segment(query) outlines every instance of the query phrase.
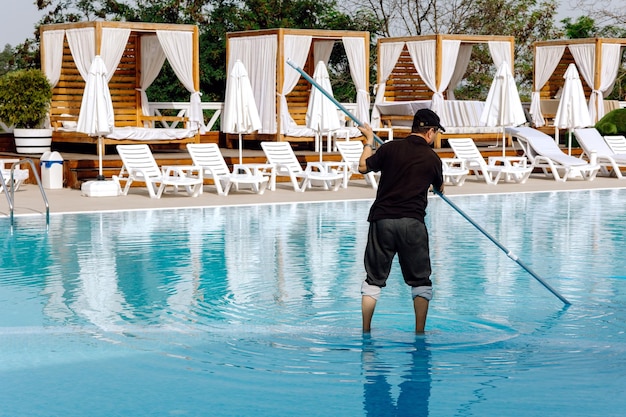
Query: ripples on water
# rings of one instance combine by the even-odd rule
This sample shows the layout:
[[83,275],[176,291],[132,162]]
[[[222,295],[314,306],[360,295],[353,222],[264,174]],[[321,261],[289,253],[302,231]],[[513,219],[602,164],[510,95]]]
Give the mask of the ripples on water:
[[37,217],[17,218],[13,234],[5,227],[0,274],[0,369],[4,382],[0,402],[6,405],[0,415],[205,415],[209,408],[216,415],[361,415],[618,415],[625,405],[620,379],[626,371],[623,235],[625,214],[623,191],[585,192],[456,197],[456,203],[574,304],[567,308],[441,200],[431,199],[428,216],[435,287],[425,337],[412,335],[413,317],[409,293],[396,266],[378,305],[371,337],[361,337],[359,289],[370,202],[344,202],[52,216],[49,233]]

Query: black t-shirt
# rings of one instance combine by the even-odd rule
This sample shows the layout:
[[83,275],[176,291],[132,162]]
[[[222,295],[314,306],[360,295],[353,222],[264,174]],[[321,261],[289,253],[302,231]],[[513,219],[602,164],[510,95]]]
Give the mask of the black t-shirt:
[[375,153],[366,160],[368,171],[380,171],[381,175],[376,198],[370,210],[368,221],[372,222],[380,219],[399,218],[416,218],[423,222],[426,213],[427,199],[427,194],[431,184],[438,190],[443,185],[442,164],[441,160],[423,137],[412,134],[403,139],[396,139],[381,145]]

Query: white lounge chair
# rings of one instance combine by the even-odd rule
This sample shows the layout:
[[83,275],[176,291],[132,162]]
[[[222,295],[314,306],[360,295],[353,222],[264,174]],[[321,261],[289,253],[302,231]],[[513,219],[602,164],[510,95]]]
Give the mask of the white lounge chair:
[[600,172],[604,175],[610,175],[614,173],[618,179],[626,178],[622,175],[620,167],[626,167],[626,154],[616,154],[607,143],[600,133],[596,128],[582,128],[580,129],[574,129],[574,134],[579,144],[583,150],[583,154],[587,159],[591,161],[595,155],[596,161],[600,166]]
[[570,177],[579,174],[583,179],[591,181],[595,178],[599,170],[599,165],[590,163],[580,158],[568,155],[561,150],[552,137],[538,130],[528,127],[506,128],[506,132],[511,136],[515,137],[527,156],[535,167],[540,167],[546,176],[552,175],[556,181],[564,182]]
[[[355,140],[353,141],[337,141],[335,144],[342,157],[342,161],[347,163],[348,165],[346,180],[348,181],[353,174],[360,174],[358,168],[361,156],[364,146],[360,140]],[[362,174],[368,184],[372,186],[372,188],[377,189],[378,187],[378,181],[376,177],[381,175],[379,172],[369,172],[365,174]]]
[[218,195],[227,195],[233,185],[238,189],[242,187],[248,187],[258,194],[263,194],[270,178],[261,174],[260,172],[254,173],[250,169],[244,165],[235,165],[234,172],[230,171],[217,144],[211,143],[204,144],[187,144],[187,149],[192,159],[194,165],[201,167],[204,178],[212,179],[216,188]]
[[462,186],[464,184],[465,180],[469,174],[469,170],[467,168],[465,160],[456,158],[441,158],[442,162],[443,175],[445,184],[450,185]]
[[471,138],[452,138],[447,140],[453,150],[456,158],[465,161],[467,170],[474,171],[477,178],[483,177],[487,184],[495,185],[502,178],[506,181],[512,181],[518,183],[524,183],[529,177],[533,170],[533,166],[527,164],[527,159],[524,157],[509,157],[505,158],[499,157],[490,157],[487,163]]
[[302,168],[289,142],[262,142],[261,145],[264,152],[269,163],[275,166],[277,175],[289,176],[295,191],[302,192],[313,186],[321,186],[327,190],[337,191],[343,181],[344,175],[328,169],[323,163],[308,162],[306,169]]
[[[0,159],[0,169],[7,189],[10,189],[11,185],[11,165],[19,161],[19,159]],[[24,169],[19,166],[16,166],[13,171],[13,186],[14,191],[17,191],[23,182],[29,178],[30,171],[28,169]],[[4,189],[0,186],[0,193]]]
[[[117,145],[116,147],[123,164],[119,174],[113,176],[113,180],[119,185],[123,195],[127,195],[131,185],[135,181],[144,182],[151,198],[160,198],[166,187],[171,185],[177,193],[179,187],[183,187],[190,196],[196,197],[202,193],[203,182],[202,169],[196,166],[164,166],[159,168],[148,145],[139,144],[137,145]],[[121,188],[120,181],[125,181],[125,188]]]
[[604,136],[604,140],[613,151],[614,153],[622,155],[626,153],[626,137],[622,135],[608,135]]

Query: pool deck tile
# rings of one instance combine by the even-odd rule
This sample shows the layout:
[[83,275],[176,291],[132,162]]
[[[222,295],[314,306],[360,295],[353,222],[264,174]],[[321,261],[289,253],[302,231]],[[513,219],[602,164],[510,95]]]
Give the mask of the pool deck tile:
[[[60,189],[44,190],[49,204],[50,213],[128,210],[243,205],[301,202],[373,199],[376,192],[362,180],[351,181],[347,189],[340,188],[337,192],[313,189],[302,193],[294,191],[289,183],[278,183],[275,191],[268,190],[261,195],[246,191],[232,191],[228,196],[217,196],[214,186],[206,185],[203,194],[198,197],[188,197],[183,191],[177,194],[169,193],[163,195],[161,199],[150,199],[146,187],[133,187],[127,196],[107,197],[87,197],[82,195],[80,190],[64,188]],[[488,185],[471,177],[467,179],[463,186],[446,186],[445,192],[447,196],[481,194],[554,191],[626,188],[626,180],[622,181],[615,178],[598,177],[593,181],[585,181],[577,179],[571,179],[564,183],[555,181],[540,174],[533,174],[525,184],[507,183],[500,183],[496,185]],[[45,204],[38,187],[32,184],[27,184],[15,192],[14,199],[15,215],[45,213]],[[4,197],[0,197],[0,216],[10,215],[8,200]]]

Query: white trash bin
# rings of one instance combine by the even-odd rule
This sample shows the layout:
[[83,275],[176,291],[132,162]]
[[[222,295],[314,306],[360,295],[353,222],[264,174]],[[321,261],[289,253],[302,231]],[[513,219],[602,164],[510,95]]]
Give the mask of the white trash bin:
[[42,184],[45,189],[63,189],[63,157],[56,151],[53,152],[47,151],[40,157],[41,176]]

